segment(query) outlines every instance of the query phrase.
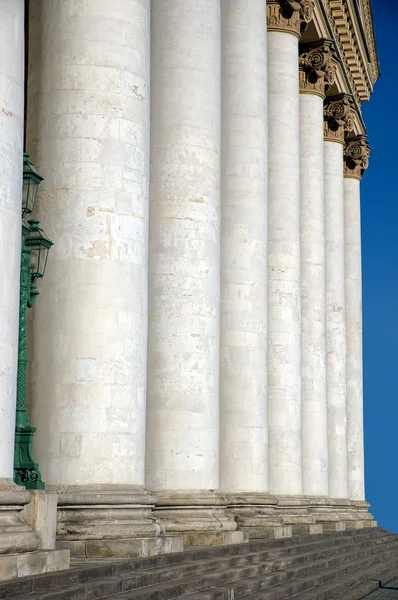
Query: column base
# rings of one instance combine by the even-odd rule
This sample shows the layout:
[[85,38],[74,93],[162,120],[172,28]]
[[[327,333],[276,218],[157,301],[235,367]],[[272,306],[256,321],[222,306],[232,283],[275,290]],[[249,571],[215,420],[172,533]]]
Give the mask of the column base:
[[21,512],[25,506],[30,502],[31,496],[29,492],[24,488],[15,484],[12,479],[0,479],[0,556],[12,554],[17,554],[36,551],[39,547],[40,541],[39,535],[34,531],[32,527],[24,522],[21,517]]
[[233,515],[239,530],[247,533],[250,539],[278,539],[292,536],[292,527],[288,525],[284,525],[282,520],[276,516],[274,508],[277,503],[277,499],[266,493],[244,493],[226,494],[229,512]]
[[58,498],[57,548],[69,549],[73,557],[95,557],[102,558],[147,556],[183,550],[183,540],[165,537],[165,528],[152,512],[154,505],[154,498],[152,494],[139,486],[98,484],[83,486],[63,486],[56,488]]
[[314,517],[316,523],[321,523],[325,531],[341,531],[351,529],[360,529],[370,526],[372,527],[377,525],[372,516],[367,510],[370,505],[365,502],[356,502],[346,499],[340,499],[313,497],[308,498],[309,504],[309,511]]
[[162,522],[166,534],[183,536],[184,544],[190,546],[203,546],[226,545],[244,543],[248,541],[248,535],[243,531],[238,531],[234,516],[227,508],[228,500],[223,494],[210,490],[169,490],[155,492],[156,500],[154,515]]
[[292,527],[293,535],[312,535],[321,534],[323,531],[323,527],[321,523],[317,522],[315,518],[311,513],[309,509],[309,499],[304,496],[289,496],[277,496],[278,503],[275,509],[275,513],[282,521],[284,525],[289,525]]

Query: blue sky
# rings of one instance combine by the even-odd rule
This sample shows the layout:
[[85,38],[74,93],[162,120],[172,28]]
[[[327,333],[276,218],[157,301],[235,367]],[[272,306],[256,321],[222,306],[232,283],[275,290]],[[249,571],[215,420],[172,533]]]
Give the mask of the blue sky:
[[398,85],[395,36],[396,26],[389,0],[373,0],[373,9],[381,74],[369,103],[363,106],[363,114],[372,151],[370,166],[363,179],[362,190],[363,311],[364,325],[364,393],[365,427],[366,496],[372,506],[371,510],[381,526],[398,534],[398,404],[397,400],[398,348],[398,213],[397,174],[396,134]]

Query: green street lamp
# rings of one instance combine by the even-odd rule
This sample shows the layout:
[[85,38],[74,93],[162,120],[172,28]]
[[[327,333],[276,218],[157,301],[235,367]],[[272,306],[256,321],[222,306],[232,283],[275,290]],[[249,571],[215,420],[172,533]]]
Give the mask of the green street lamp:
[[43,179],[36,170],[33,165],[29,160],[29,155],[24,152],[23,163],[23,182],[22,205],[22,215],[24,219],[26,214],[32,214],[35,206],[37,195],[39,185]]
[[[32,163],[30,162],[28,153],[24,153],[23,158],[23,179],[22,202],[22,218],[24,219],[26,215],[31,215],[34,209],[37,197],[38,187],[43,179],[36,170]],[[22,242],[23,244],[30,230],[22,220]]]
[[14,468],[14,482],[29,489],[44,489],[45,485],[42,481],[38,463],[33,459],[31,447],[33,438],[36,428],[30,425],[26,409],[26,373],[28,361],[27,350],[27,309],[33,307],[39,293],[36,286],[36,281],[44,276],[49,252],[52,243],[39,226],[39,221],[32,219],[28,220],[29,228],[23,221],[26,215],[30,215],[35,207],[38,186],[43,179],[37,172],[28,159],[28,155],[24,154],[23,188],[22,201],[22,245],[20,287],[20,306],[19,329],[17,385],[17,399]]

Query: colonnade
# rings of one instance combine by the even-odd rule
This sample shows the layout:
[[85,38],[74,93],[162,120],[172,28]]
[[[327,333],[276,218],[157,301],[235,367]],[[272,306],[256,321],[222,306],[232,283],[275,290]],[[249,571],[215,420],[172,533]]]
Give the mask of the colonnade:
[[[34,451],[46,483],[60,489],[60,505],[129,505],[129,519],[146,516],[144,508],[155,504],[173,532],[181,530],[183,517],[171,519],[169,508],[214,507],[228,504],[228,494],[256,492],[262,498],[285,497],[364,500],[363,463],[359,179],[367,163],[368,149],[364,136],[354,137],[351,102],[347,95],[324,99],[334,80],[333,48],[327,40],[299,49],[300,33],[312,18],[312,1],[300,0],[287,15],[276,1],[250,0],[133,0],[72,2],[36,0],[30,9],[29,34],[27,149],[44,180],[39,191],[38,216],[54,244],[32,324],[31,420],[37,427]],[[13,445],[11,419],[15,382],[19,245],[18,218],[22,156],[23,58],[15,72],[15,53],[9,50],[3,71],[17,87],[7,100],[11,114],[7,136],[0,144],[9,184],[1,199],[2,248],[13,248],[11,278],[1,262],[1,278],[8,284],[0,306],[9,316],[10,327],[2,345],[1,376],[10,381],[1,400],[2,420],[0,447]],[[0,477],[12,476],[11,454],[0,452]],[[138,532],[156,536],[162,526],[153,520]],[[15,32],[14,46],[22,44],[21,14]],[[205,529],[214,518],[206,510],[201,516]],[[2,13],[19,3],[3,2]],[[234,529],[226,517],[223,529]]]

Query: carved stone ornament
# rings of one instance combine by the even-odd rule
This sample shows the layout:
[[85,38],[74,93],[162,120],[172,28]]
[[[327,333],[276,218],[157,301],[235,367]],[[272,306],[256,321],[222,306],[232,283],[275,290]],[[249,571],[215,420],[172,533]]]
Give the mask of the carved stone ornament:
[[325,102],[324,109],[324,136],[325,140],[339,142],[343,144],[346,133],[352,131],[354,126],[354,115],[352,107],[352,97],[347,94],[342,94],[340,95],[329,99]]
[[324,98],[325,94],[334,82],[336,66],[333,60],[334,56],[334,49],[332,40],[321,40],[313,44],[300,45],[299,68],[300,93],[306,93],[315,94]]
[[367,169],[369,161],[369,157],[371,149],[368,143],[368,141],[365,135],[360,135],[346,140],[344,148],[344,177],[353,178],[360,180],[365,170]]
[[305,30],[313,18],[314,10],[314,0],[267,0],[267,28],[272,31],[278,31],[292,33],[299,37],[301,33]]

